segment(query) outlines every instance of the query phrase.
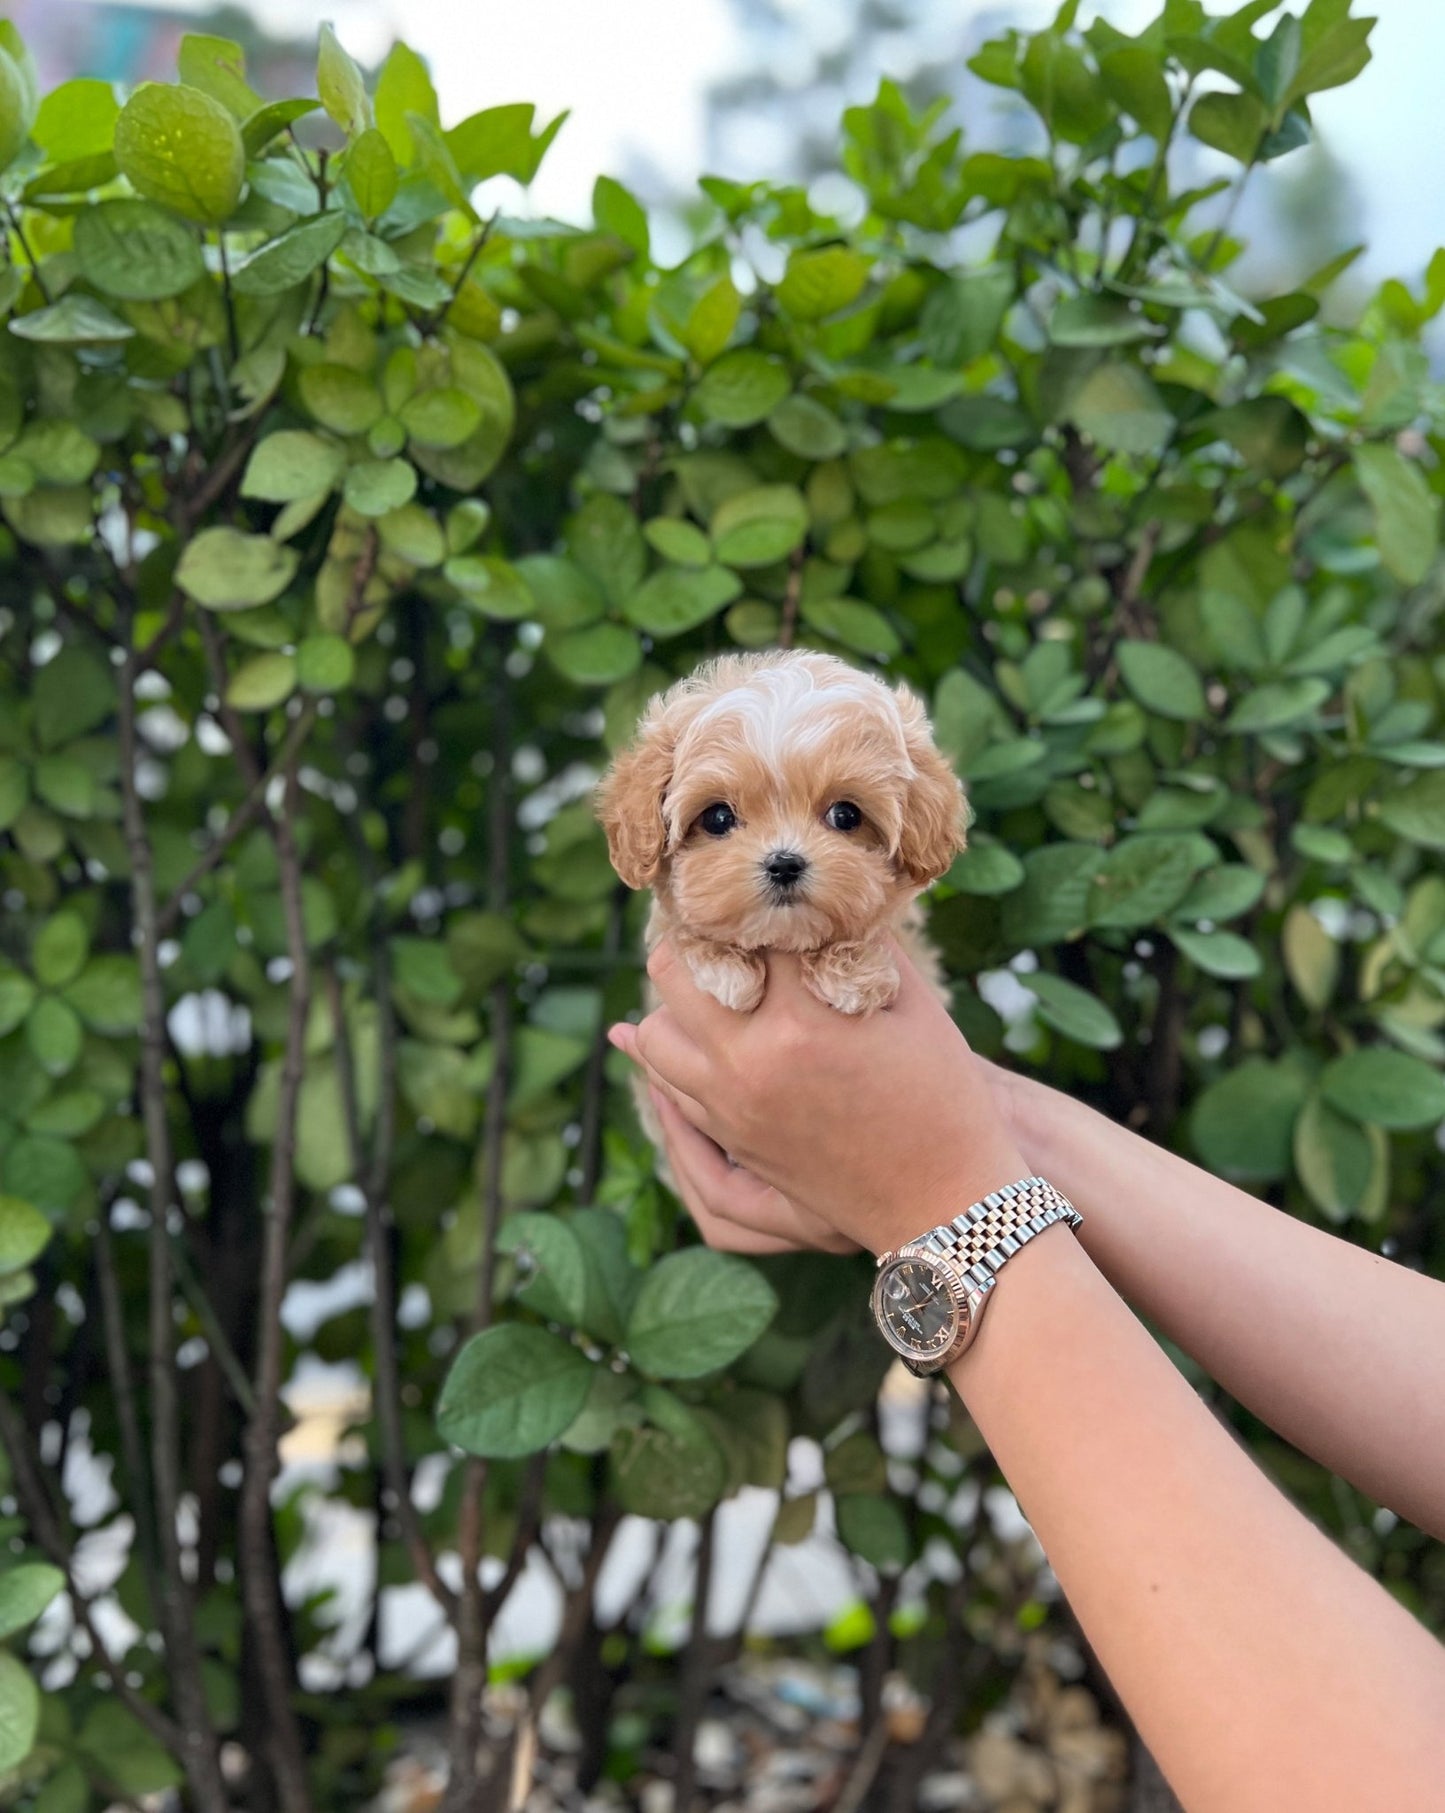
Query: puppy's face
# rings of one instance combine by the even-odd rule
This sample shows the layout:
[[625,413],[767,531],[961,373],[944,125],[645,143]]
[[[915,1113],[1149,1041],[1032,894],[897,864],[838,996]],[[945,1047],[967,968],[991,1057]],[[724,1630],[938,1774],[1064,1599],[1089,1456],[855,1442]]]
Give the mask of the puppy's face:
[[963,844],[963,800],[959,782],[933,746],[920,702],[826,656],[801,654],[763,657],[727,657],[706,667],[655,702],[632,749],[619,758],[603,784],[601,813],[614,864],[629,886],[652,886],[675,922],[701,937],[746,949],[811,950],[868,935],[899,903],[945,870]]

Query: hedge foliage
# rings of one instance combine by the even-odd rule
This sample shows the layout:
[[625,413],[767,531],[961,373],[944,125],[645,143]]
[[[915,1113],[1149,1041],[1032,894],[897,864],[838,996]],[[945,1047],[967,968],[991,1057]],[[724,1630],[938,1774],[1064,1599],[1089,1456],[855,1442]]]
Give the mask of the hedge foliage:
[[[1445,408],[1420,340],[1445,303],[1445,254],[1341,324],[1321,306],[1352,254],[1265,297],[1236,294],[1226,194],[1310,138],[1310,98],[1363,68],[1370,26],[1340,0],[1209,16],[1197,0],[1171,0],[1138,37],[1074,19],[992,40],[971,65],[1033,123],[1026,150],[987,150],[889,83],[843,118],[838,151],[858,207],[835,218],[795,186],[705,179],[689,254],[659,266],[636,198],[600,177],[589,226],[477,209],[487,178],[530,180],[560,123],[509,105],[443,127],[425,66],[398,44],[372,85],[323,29],[315,98],[263,100],[225,40],[186,37],[176,85],[70,80],[43,97],[15,29],[0,24],[0,166],[10,259],[0,271],[0,1276],[6,1563],[0,1582],[0,1801],[60,1813],[181,1781],[194,1808],[353,1805],[373,1781],[410,1685],[371,1627],[347,1653],[322,1602],[285,1603],[279,1582],[318,1495],[375,1512],[376,1594],[420,1580],[457,1631],[451,1807],[473,1798],[486,1633],[542,1530],[581,1519],[561,1646],[532,1676],[536,1698],[565,1678],[593,1711],[597,1769],[618,1683],[649,1666],[649,1606],[609,1638],[588,1597],[621,1513],[703,1521],[746,1484],[780,1493],[777,1542],[831,1526],[856,1560],[861,1604],[833,1640],[863,1645],[871,1692],[892,1660],[999,1692],[1029,1630],[1054,1617],[1036,1555],[999,1534],[984,1505],[992,1465],[940,1397],[911,1457],[884,1457],[875,1399],[886,1364],[855,1268],[815,1257],[755,1264],[701,1250],[659,1183],[600,1028],[637,1002],[639,916],[610,873],[589,790],[650,694],[714,649],[807,643],[905,678],[928,697],[978,815],[971,845],[931,899],[968,1036],[1349,1238],[1438,1271],[1445,1259],[1437,1130],[1445,1111],[1445,744],[1439,503]],[[1424,1616],[1445,1605],[1438,1553],[1241,1421],[1313,1512]],[[302,1353],[359,1364],[372,1400],[325,1482],[275,1484],[285,1384]],[[300,1338],[281,1315],[288,1288],[363,1264],[364,1299]],[[104,1641],[75,1574],[76,1547],[106,1528],[126,1553]],[[115,1489],[90,1528],[56,1488],[77,1452],[112,1465]],[[794,1436],[823,1445],[827,1494],[800,1489],[787,1457]],[[222,1783],[220,1738],[236,1738],[242,1776]],[[423,1502],[409,1484],[424,1460],[445,1487]]]

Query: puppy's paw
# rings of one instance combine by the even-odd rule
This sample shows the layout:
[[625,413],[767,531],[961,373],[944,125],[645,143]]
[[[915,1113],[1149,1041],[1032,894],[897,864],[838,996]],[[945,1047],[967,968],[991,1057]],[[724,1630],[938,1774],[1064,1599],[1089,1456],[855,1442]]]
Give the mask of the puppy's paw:
[[897,997],[901,979],[887,946],[852,943],[844,943],[806,954],[802,960],[804,982],[816,996],[838,1011],[851,1015],[863,1015],[890,1006]]
[[728,1008],[745,1013],[754,1011],[762,1001],[766,979],[764,959],[755,954],[715,946],[689,953],[687,959],[689,970],[696,985]]

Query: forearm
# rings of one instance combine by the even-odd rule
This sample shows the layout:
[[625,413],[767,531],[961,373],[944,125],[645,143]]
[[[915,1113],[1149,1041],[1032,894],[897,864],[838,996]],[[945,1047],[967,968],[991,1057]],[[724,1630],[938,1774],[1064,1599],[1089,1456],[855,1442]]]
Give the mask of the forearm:
[[1294,1444],[1427,1531],[1445,1538],[1445,1292],[1444,1286],[1303,1224],[1053,1091],[1019,1077],[1002,1077],[1011,1120],[1029,1163],[1063,1190],[1085,1214],[1081,1236],[1091,1257],[1119,1292],[1243,1403]]
[[1348,1813],[1379,1807],[1410,1813],[1439,1806],[1438,1741],[1445,1724],[1445,1655],[1410,1617],[1290,1506],[1210,1415],[1072,1238],[1052,1231],[1009,1262],[974,1345],[953,1368],[953,1379],[1021,1503],[1079,1619],[1154,1754],[1191,1813],[1274,1813],[1281,1807]]

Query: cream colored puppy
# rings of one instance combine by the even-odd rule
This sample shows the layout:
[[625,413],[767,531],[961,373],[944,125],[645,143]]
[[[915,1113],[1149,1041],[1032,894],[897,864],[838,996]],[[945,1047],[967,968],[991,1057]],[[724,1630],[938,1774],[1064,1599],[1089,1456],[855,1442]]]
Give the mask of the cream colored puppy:
[[965,846],[966,808],[961,784],[933,742],[924,706],[906,687],[893,688],[835,658],[809,651],[716,658],[651,702],[632,745],[618,756],[599,788],[599,810],[614,867],[627,886],[654,892],[647,948],[670,937],[699,986],[729,1008],[751,1012],[763,997],[766,949],[799,953],[807,986],[843,1014],[862,1014],[890,1004],[899,985],[889,937],[901,937],[937,986],[937,959],[918,934],[915,900]]

